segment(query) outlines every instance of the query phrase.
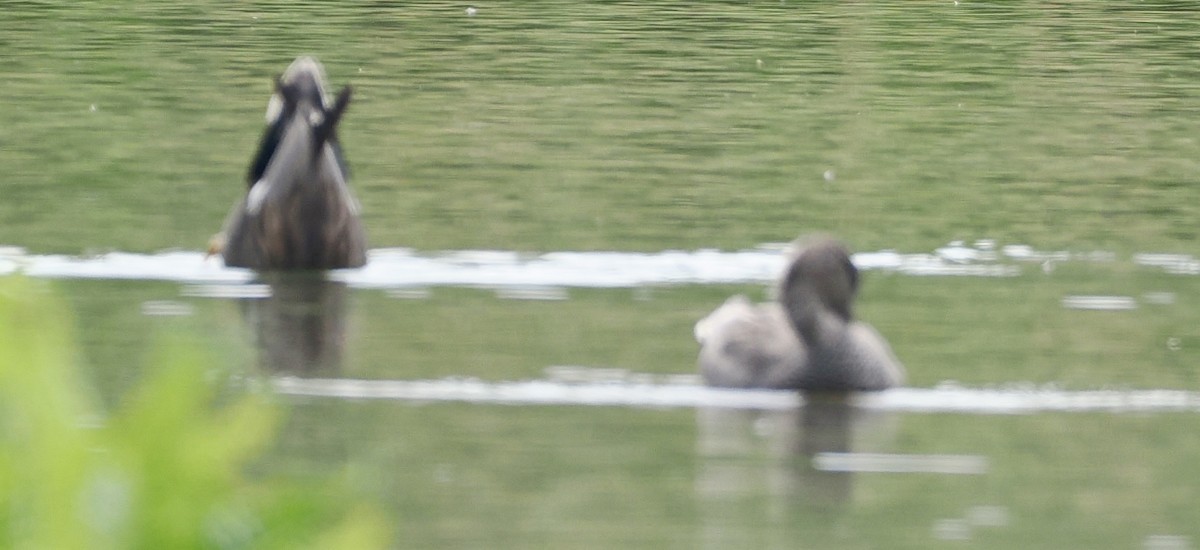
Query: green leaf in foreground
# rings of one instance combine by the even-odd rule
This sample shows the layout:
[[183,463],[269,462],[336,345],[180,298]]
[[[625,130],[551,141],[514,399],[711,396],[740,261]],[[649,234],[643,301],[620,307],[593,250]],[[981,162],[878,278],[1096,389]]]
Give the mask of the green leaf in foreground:
[[380,512],[356,500],[335,480],[305,481],[259,479],[247,474],[254,461],[270,444],[280,420],[280,411],[263,394],[223,391],[229,372],[211,366],[196,346],[176,341],[162,347],[152,359],[151,375],[107,419],[99,412],[79,372],[69,310],[45,285],[18,278],[0,279],[0,546],[15,548],[207,548],[384,547],[389,534]]

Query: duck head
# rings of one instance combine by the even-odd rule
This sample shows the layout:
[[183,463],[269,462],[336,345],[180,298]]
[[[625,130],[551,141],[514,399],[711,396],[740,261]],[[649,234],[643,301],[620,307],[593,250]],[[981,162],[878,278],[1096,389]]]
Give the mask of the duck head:
[[828,236],[802,237],[794,243],[788,254],[791,259],[791,263],[781,282],[779,293],[780,298],[790,312],[794,322],[798,317],[807,321],[818,311],[825,311],[835,315],[845,322],[852,320],[852,305],[859,287],[859,274],[850,257],[849,251],[840,241]]

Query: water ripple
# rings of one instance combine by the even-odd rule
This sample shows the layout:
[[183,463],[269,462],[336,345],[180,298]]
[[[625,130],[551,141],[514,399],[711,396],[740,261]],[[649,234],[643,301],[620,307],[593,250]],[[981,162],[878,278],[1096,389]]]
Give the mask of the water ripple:
[[[738,390],[715,388],[695,384],[598,382],[571,383],[554,380],[491,382],[475,379],[403,380],[319,379],[278,377],[271,380],[274,391],[286,395],[351,399],[382,399],[422,402],[464,402],[492,404],[610,406],[653,408],[742,408],[776,410],[798,408],[804,401],[797,392],[768,390]],[[877,393],[852,395],[851,404],[867,409],[921,413],[1026,414],[1041,412],[1200,412],[1200,393],[1175,390],[1104,390],[1088,391],[980,389],[940,387],[936,388],[897,388]]]
[[[688,251],[669,250],[653,253],[595,251],[583,252],[564,251],[535,254],[496,250],[470,250],[423,253],[404,248],[372,249],[366,268],[333,272],[331,277],[359,288],[405,288],[433,286],[521,287],[530,288],[576,287],[619,288],[668,284],[732,284],[773,282],[784,267],[783,245],[769,244],[750,250],[729,252],[707,249]],[[202,284],[244,284],[254,278],[252,271],[225,267],[219,259],[197,251],[170,251],[153,254],[114,252],[91,256],[33,255],[18,247],[0,247],[0,274],[15,273],[47,278],[157,280]],[[1011,254],[969,247],[956,242],[929,253],[901,253],[889,250],[857,253],[852,259],[860,269],[885,271],[917,276],[1010,277],[1021,273],[1021,264],[1044,259],[1048,254],[1028,252],[1028,247],[1013,248]]]
[[[710,249],[688,251],[670,250],[652,253],[598,251],[560,251],[537,254],[498,250],[472,250],[420,252],[405,248],[383,248],[370,251],[367,267],[333,272],[330,277],[358,288],[414,288],[436,286],[514,287],[552,289],[558,287],[623,288],[669,284],[721,284],[772,283],[784,267],[784,244],[775,243],[748,250],[728,252]],[[224,267],[220,259],[197,251],[169,251],[153,254],[114,252],[91,256],[33,255],[16,246],[0,246],[0,275],[15,273],[44,278],[160,280],[200,284],[243,284],[255,278],[250,270]],[[1042,252],[1025,245],[1008,245],[999,248],[985,239],[969,247],[958,240],[928,253],[903,253],[892,250],[855,253],[852,260],[860,269],[898,273],[913,276],[1013,277],[1032,263],[1049,275],[1057,264],[1067,262],[1114,262],[1115,254],[1104,252]],[[1134,264],[1176,274],[1198,274],[1200,261],[1188,255],[1139,253],[1130,258]]]

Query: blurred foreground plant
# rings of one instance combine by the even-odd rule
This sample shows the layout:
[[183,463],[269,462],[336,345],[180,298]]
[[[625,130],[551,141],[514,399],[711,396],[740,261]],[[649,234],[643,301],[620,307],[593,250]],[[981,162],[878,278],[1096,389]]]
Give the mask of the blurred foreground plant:
[[0,548],[375,548],[385,546],[388,533],[381,513],[352,499],[345,490],[330,482],[314,486],[298,486],[296,482],[249,480],[246,466],[269,444],[280,419],[279,410],[258,393],[219,394],[229,373],[209,366],[195,347],[175,342],[159,350],[152,364],[154,373],[111,415],[101,414],[79,373],[69,311],[43,284],[12,277],[0,279]]

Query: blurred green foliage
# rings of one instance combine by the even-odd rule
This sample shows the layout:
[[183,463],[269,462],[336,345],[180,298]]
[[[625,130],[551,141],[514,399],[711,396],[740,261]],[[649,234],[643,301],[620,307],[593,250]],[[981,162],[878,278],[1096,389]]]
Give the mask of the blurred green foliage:
[[273,478],[267,473],[255,471],[255,459],[270,446],[281,421],[280,411],[265,395],[230,389],[231,372],[213,368],[201,352],[180,338],[158,347],[149,375],[112,414],[97,409],[95,397],[80,372],[68,308],[46,285],[19,278],[0,279],[0,546],[11,548],[384,548],[389,534],[380,512],[354,499],[336,480],[301,481]]

